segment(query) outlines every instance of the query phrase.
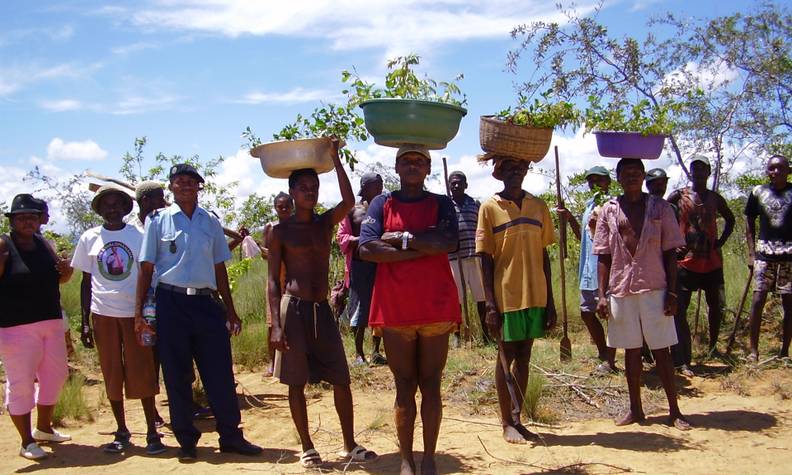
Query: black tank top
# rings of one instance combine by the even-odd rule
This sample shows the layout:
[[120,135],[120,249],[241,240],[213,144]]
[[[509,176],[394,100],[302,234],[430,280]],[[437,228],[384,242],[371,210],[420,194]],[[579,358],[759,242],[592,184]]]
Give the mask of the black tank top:
[[9,236],[3,234],[2,238],[9,251],[4,273],[0,278],[0,327],[4,328],[61,318],[59,284],[59,275],[55,267],[55,258],[41,237],[35,236],[35,249],[29,251],[19,250]]

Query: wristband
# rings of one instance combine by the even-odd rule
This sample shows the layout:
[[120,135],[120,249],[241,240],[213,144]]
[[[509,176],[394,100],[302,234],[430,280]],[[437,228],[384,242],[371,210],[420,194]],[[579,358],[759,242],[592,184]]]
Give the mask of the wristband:
[[401,249],[403,250],[407,250],[408,248],[408,241],[413,237],[409,231],[406,231],[402,232],[402,245]]

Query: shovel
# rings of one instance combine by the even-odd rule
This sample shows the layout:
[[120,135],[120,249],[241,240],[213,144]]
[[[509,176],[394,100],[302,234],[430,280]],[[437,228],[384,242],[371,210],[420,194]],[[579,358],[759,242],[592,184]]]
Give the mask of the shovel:
[[[561,300],[563,323],[563,336],[560,342],[560,357],[561,361],[566,361],[570,360],[572,355],[571,342],[568,336],[568,320],[566,302],[565,273],[565,262],[567,247],[566,219],[564,215],[559,215],[559,262],[561,286]],[[555,146],[556,189],[557,205],[560,207],[563,203],[561,195],[558,147]]]

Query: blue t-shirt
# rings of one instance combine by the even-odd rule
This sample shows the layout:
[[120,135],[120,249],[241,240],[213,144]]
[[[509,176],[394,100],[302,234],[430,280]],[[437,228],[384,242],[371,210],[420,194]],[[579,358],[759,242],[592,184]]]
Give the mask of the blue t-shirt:
[[584,212],[581,224],[581,246],[579,268],[579,289],[591,291],[598,290],[598,281],[597,272],[598,258],[593,252],[593,238],[590,233],[588,224],[592,213],[596,205],[594,198],[591,198],[587,203]]

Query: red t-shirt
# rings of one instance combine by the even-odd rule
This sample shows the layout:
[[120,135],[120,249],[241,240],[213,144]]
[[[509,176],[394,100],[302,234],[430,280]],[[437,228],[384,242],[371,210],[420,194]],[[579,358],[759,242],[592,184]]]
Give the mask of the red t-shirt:
[[[391,327],[448,322],[462,322],[456,287],[446,253],[399,262],[378,264],[370,309],[369,327]],[[427,193],[417,201],[402,201],[393,195],[382,195],[373,200],[361,230],[361,245],[368,241],[379,238],[384,232],[401,231],[420,233],[437,226],[440,220],[449,220],[452,227],[456,225],[453,204],[444,196]]]

